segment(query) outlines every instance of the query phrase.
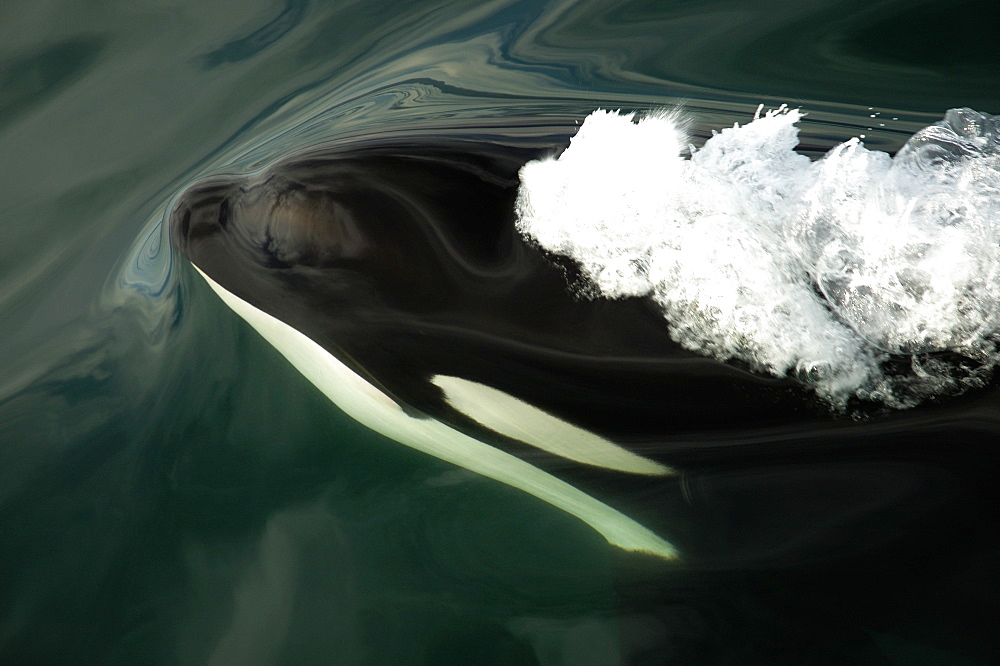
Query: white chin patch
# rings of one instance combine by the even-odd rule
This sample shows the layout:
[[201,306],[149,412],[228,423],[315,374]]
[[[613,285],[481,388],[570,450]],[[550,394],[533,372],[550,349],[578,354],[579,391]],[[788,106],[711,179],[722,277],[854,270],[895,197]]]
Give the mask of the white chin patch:
[[[598,532],[610,543],[625,550],[642,552],[667,559],[677,558],[676,550],[668,542],[624,514],[524,460],[464,434],[435,419],[410,417],[396,402],[301,332],[235,296],[198,269],[210,286],[230,308],[246,321],[291,362],[294,367],[349,416],[382,435],[418,450],[526,492],[580,519]],[[594,434],[586,433],[589,437],[585,462],[606,459],[638,469],[649,470],[635,473],[666,473],[667,469],[623,450],[615,455],[607,451],[618,447],[608,442],[602,447]],[[569,437],[573,427],[498,391],[469,382],[463,383],[483,389],[477,395],[484,397],[492,391],[508,403],[518,403],[521,416],[530,415],[534,422],[553,427],[560,436]],[[485,408],[477,413],[514,432],[507,424],[511,418],[485,417]],[[463,380],[443,378],[455,382],[462,386]],[[494,409],[503,411],[503,402]],[[469,397],[471,391],[466,391],[463,400]]]

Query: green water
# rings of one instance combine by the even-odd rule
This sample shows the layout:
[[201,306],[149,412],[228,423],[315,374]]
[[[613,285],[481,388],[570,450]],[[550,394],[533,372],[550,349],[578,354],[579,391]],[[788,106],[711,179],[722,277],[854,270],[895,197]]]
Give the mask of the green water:
[[[682,104],[691,112],[694,136],[750,118],[758,104],[802,106],[804,149],[818,152],[862,132],[869,147],[896,150],[909,134],[960,105],[1000,113],[998,11],[987,2],[522,2],[164,2],[0,3],[0,494],[0,662],[14,664],[116,663],[247,664],[611,664],[632,662],[635,626],[615,596],[615,553],[599,536],[569,516],[516,491],[387,441],[344,417],[249,328],[228,311],[167,246],[160,222],[176,193],[205,174],[255,169],[290,151],[326,141],[421,132],[423,128],[482,128],[533,119],[581,117],[596,107],[636,109]],[[886,663],[987,663],[995,649],[985,628],[995,600],[970,598],[963,630],[939,626],[918,598],[899,601],[912,609],[865,627]],[[996,589],[997,521],[989,508],[963,521],[977,529],[968,550],[946,550],[936,590]],[[789,663],[808,663],[808,638],[789,648]],[[686,663],[663,652],[662,663]]]

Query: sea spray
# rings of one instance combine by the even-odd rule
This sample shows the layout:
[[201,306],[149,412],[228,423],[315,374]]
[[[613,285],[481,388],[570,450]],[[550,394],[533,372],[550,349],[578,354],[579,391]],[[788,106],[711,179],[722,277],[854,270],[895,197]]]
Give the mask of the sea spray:
[[588,117],[563,154],[523,166],[517,208],[519,231],[547,250],[576,260],[587,282],[581,294],[593,297],[647,296],[661,308],[673,339],[688,349],[723,360],[739,360],[756,371],[803,380],[837,410],[856,399],[902,408],[985,384],[1000,358],[996,344],[1000,320],[1000,119],[965,109],[950,110],[943,120],[914,134],[895,157],[866,149],[857,138],[838,145],[815,163],[796,151],[801,111],[783,107],[714,133],[699,150],[688,146],[680,117],[664,111],[643,116],[598,110]]

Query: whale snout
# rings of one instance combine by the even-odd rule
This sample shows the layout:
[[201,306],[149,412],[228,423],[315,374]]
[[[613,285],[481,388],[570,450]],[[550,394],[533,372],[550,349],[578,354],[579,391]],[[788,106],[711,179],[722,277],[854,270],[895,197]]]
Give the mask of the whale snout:
[[218,233],[226,229],[231,215],[231,197],[235,188],[233,182],[218,180],[196,184],[184,191],[176,201],[169,218],[170,235],[173,245],[187,255],[193,242]]

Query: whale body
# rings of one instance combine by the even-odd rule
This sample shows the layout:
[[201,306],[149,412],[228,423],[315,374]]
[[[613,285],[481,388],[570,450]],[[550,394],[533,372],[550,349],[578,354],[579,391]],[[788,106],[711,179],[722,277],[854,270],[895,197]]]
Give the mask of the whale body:
[[553,147],[550,141],[447,138],[419,145],[401,140],[341,146],[292,155],[251,176],[217,176],[191,186],[175,201],[170,218],[171,241],[229,307],[241,316],[346,414],[386,437],[527,492],[585,521],[615,546],[667,559],[678,556],[666,535],[656,496],[661,489],[678,490],[670,442],[714,419],[708,395],[727,404],[727,424],[786,418],[767,391],[793,388],[687,352],[670,340],[663,318],[642,299],[585,299],[566,289],[575,269],[526,242],[514,228],[518,168]]
[[[915,597],[938,618],[956,618],[940,628],[941,636],[959,636],[987,613],[965,602],[978,594],[983,563],[995,555],[995,538],[968,536],[993,523],[997,405],[995,386],[950,402],[862,419],[834,418],[805,382],[756,374],[749,368],[699,355],[676,344],[660,308],[645,297],[603,298],[581,296],[581,267],[527,242],[515,227],[520,168],[565,147],[573,127],[563,133],[394,136],[363,139],[290,155],[257,173],[215,176],[194,184],[175,200],[169,220],[172,243],[233,311],[244,319],[345,413],[386,437],[528,493],[580,519],[610,542],[623,627],[634,621],[636,645],[623,643],[623,654],[675,655],[684,663],[718,663],[737,653],[763,663],[785,663],[791,644],[834,663],[882,663],[874,636]],[[957,571],[968,584],[966,594],[953,594]]]

